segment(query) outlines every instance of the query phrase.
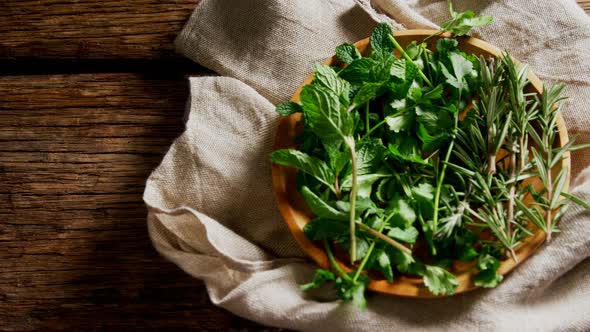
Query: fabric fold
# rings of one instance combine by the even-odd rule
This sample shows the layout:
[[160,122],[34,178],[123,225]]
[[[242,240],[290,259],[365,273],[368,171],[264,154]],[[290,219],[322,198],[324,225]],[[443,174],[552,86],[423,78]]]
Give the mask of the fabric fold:
[[[367,37],[379,19],[390,21],[397,28],[432,28],[449,18],[445,1],[425,0],[331,0],[317,1],[241,0],[201,0],[176,42],[178,50],[195,61],[227,77],[192,77],[185,131],[173,144],[160,165],[148,179],[144,196],[148,209],[148,227],[155,249],[189,274],[204,281],[212,302],[238,315],[266,325],[308,331],[365,331],[409,329],[424,331],[520,330],[525,331],[590,330],[590,212],[573,205],[559,224],[562,232],[514,271],[495,289],[483,289],[452,297],[430,300],[409,299],[373,294],[368,294],[368,306],[365,312],[337,301],[333,290],[326,286],[307,294],[300,292],[298,285],[311,279],[316,267],[299,248],[280,216],[274,197],[269,159],[278,121],[273,104],[288,99],[311,71],[314,63],[332,55],[335,46]],[[590,116],[586,109],[590,102],[590,19],[570,0],[486,1],[454,1],[456,10],[471,9],[496,18],[496,24],[476,31],[480,37],[506,50],[525,62],[546,82],[568,81],[570,98],[563,111],[570,134],[580,134],[579,142],[590,141]],[[574,182],[571,192],[590,200],[590,169],[586,169]],[[590,152],[578,151],[571,156],[575,175],[590,164]]]

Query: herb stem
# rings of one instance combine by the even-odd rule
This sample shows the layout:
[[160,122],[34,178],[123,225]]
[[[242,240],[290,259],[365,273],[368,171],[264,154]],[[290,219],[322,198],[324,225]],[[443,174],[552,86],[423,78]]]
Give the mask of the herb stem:
[[357,183],[357,162],[355,148],[355,143],[354,138],[350,137],[346,137],[345,141],[349,148],[351,156],[352,176],[352,182],[350,194],[349,198],[350,206],[349,222],[350,238],[350,259],[352,265],[356,260],[356,215],[355,217],[356,209],[356,197],[358,188]]
[[382,233],[377,231],[370,227],[364,224],[357,222],[358,227],[362,229],[364,231],[380,239],[389,244],[397,249],[406,253],[410,255],[412,254],[412,251],[408,248],[402,244],[387,236]]
[[377,124],[368,131],[366,133],[362,138],[362,140],[363,140],[369,137],[369,135],[386,123],[386,120],[384,119]]
[[[443,183],[445,176],[446,171],[452,151],[454,147],[456,133],[453,133],[452,138],[447,151],[440,174],[438,176],[437,183],[434,200],[434,213],[433,217],[432,230],[433,234],[437,233],[440,198]],[[456,113],[454,113],[454,131],[458,130],[457,129],[458,123],[458,117]]]
[[[365,256],[358,267],[353,277],[353,282],[356,282],[362,270],[363,270],[371,255],[377,242],[377,239],[374,239],[374,240],[371,244]],[[378,231],[380,233],[382,232],[385,226],[386,222],[384,221]]]
[[370,130],[369,115],[369,102],[366,103],[365,116],[365,123],[366,121],[365,127],[367,134],[368,134]]
[[[546,157],[547,165],[546,170],[547,168],[547,194],[548,202],[552,202],[553,198],[553,182],[551,169],[552,151],[551,147],[549,143],[549,135],[547,134],[544,139],[545,146],[547,155]],[[551,241],[552,235],[552,206],[548,206],[546,213],[546,226],[547,224],[546,240],[547,242]]]
[[332,266],[342,278],[350,282],[352,282],[352,280],[349,275],[344,272],[337,261],[336,260],[329,245],[327,240],[324,240],[324,242],[325,250],[328,256],[330,262]]
[[389,39],[391,40],[394,45],[395,49],[408,61],[415,65],[418,70],[418,73],[421,77],[428,85],[432,87],[432,83],[431,82],[426,76],[423,72],[414,62],[397,41],[392,35],[388,35]]

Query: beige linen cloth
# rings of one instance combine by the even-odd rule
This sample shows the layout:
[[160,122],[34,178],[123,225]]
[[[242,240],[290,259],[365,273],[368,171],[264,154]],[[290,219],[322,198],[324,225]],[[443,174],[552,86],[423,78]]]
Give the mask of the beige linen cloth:
[[[148,180],[144,198],[149,209],[148,226],[154,245],[159,252],[192,276],[204,280],[213,303],[243,317],[271,326],[314,331],[446,330],[459,331],[489,330],[508,331],[589,331],[590,324],[590,213],[573,206],[561,222],[562,233],[507,277],[499,287],[441,299],[421,300],[368,294],[368,308],[364,311],[338,301],[329,287],[307,294],[300,293],[298,284],[311,280],[315,267],[293,240],[277,209],[272,189],[269,159],[278,119],[273,104],[288,99],[312,69],[312,64],[331,55],[335,46],[344,42],[353,42],[369,35],[378,19],[389,21],[397,28],[433,28],[448,18],[446,1],[418,0],[341,1],[296,0],[202,0],[176,41],[178,49],[193,60],[227,77],[202,77],[190,79],[191,92],[185,132],[173,144],[161,163]],[[481,38],[509,51],[532,68],[546,82],[565,81],[570,97],[564,115],[570,134],[582,134],[581,143],[590,139],[590,20],[573,0],[499,0],[495,1],[455,1],[456,10],[470,9],[495,17],[495,23],[478,31]],[[590,169],[580,170],[590,164],[590,152],[574,152],[574,192],[590,201]]]

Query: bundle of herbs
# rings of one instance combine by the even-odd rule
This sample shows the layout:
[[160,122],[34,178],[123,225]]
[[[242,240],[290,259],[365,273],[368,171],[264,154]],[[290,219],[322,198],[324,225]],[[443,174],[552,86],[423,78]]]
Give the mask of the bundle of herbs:
[[[323,242],[333,270],[319,269],[311,283],[302,286],[303,290],[312,289],[332,280],[340,298],[352,301],[360,307],[365,307],[365,288],[374,272],[391,282],[400,274],[420,276],[433,295],[449,295],[455,292],[458,282],[451,271],[453,261],[475,261],[476,274],[473,281],[477,287],[496,287],[504,278],[497,272],[501,261],[508,258],[517,259],[515,252],[524,239],[540,228],[549,240],[570,201],[589,206],[578,198],[563,192],[568,170],[564,167],[557,175],[552,171],[568,152],[583,147],[573,145],[574,139],[562,147],[557,147],[557,117],[561,108],[563,85],[557,85],[544,90],[543,94],[527,93],[528,68],[518,64],[507,54],[497,59],[478,58],[459,49],[456,37],[464,35],[473,27],[491,23],[491,17],[475,17],[474,12],[455,13],[451,6],[452,19],[444,24],[442,31],[450,31],[452,38],[439,38],[439,32],[425,39],[437,38],[434,49],[428,49],[425,40],[413,42],[404,49],[397,42],[389,25],[380,23],[370,37],[371,53],[363,57],[353,44],[343,44],[336,49],[336,55],[344,65],[340,68],[316,64],[312,83],[303,87],[299,103],[287,102],[278,105],[277,110],[284,117],[297,112],[303,113],[304,130],[296,139],[298,149],[275,150],[271,157],[274,163],[298,168],[297,188],[316,217],[303,228],[309,240]],[[353,272],[347,273],[337,263],[334,254],[337,250],[347,253]],[[540,178],[544,187],[536,189],[528,182],[529,178]]]

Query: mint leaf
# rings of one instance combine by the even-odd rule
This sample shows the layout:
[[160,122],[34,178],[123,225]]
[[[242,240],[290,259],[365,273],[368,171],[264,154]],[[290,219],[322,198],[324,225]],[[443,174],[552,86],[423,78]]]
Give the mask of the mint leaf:
[[315,177],[319,181],[331,188],[335,180],[335,175],[328,167],[324,161],[297,150],[289,149],[275,150],[271,155],[271,161],[277,164],[294,167],[299,169],[304,172]]
[[357,174],[362,175],[375,172],[377,171],[382,160],[385,152],[385,148],[382,143],[380,139],[371,139],[366,141],[361,145],[358,148],[356,152],[357,158]]
[[310,190],[306,185],[301,188],[301,192],[304,199],[309,207],[316,216],[330,219],[346,221],[348,220],[348,215],[334,208],[327,203]]
[[383,84],[381,83],[364,83],[354,97],[353,102],[354,107],[358,107],[364,105],[371,100],[376,98],[384,93]]
[[347,64],[351,63],[355,60],[361,58],[361,55],[355,45],[349,43],[345,43],[343,44],[342,44],[337,47],[335,52],[337,57],[343,62]]
[[302,108],[299,104],[289,101],[278,104],[275,110],[278,113],[282,116],[288,116],[290,115],[298,112],[302,112]]
[[330,271],[322,269],[317,269],[315,273],[315,275],[312,281],[311,282],[306,284],[300,285],[300,290],[302,291],[306,291],[312,289],[318,288],[327,282],[336,280],[335,274]]
[[314,75],[314,82],[322,86],[327,88],[338,96],[340,100],[340,102],[346,105],[349,103],[350,83],[343,79],[339,77],[333,68],[329,66],[321,64],[316,64],[314,67],[315,70]]
[[314,133],[323,140],[343,139],[351,135],[354,129],[354,120],[344,107],[342,107],[337,95],[333,92],[324,87],[311,84],[304,87],[301,92],[300,96],[305,122]]
[[398,228],[396,227],[391,229],[387,234],[390,237],[400,241],[413,244],[414,243],[415,243],[419,234],[417,229],[411,226],[405,229]]
[[342,140],[324,140],[323,144],[329,157],[329,161],[330,167],[334,172],[337,176],[344,168],[350,161],[350,153],[348,149],[344,149],[342,152]]
[[376,61],[370,58],[362,58],[355,60],[346,67],[339,73],[340,77],[341,77],[351,83],[362,84],[365,82],[374,82],[373,69],[376,65]]
[[456,289],[459,284],[454,275],[449,272],[441,267],[426,265],[423,277],[424,283],[431,293],[435,295],[450,295],[454,293]]
[[372,34],[370,38],[370,42],[373,52],[378,58],[383,58],[391,54],[395,48],[393,42],[389,39],[389,35],[393,35],[393,31],[390,25],[386,23],[379,23]]
[[306,236],[311,240],[326,240],[335,238],[347,235],[349,231],[348,226],[346,222],[330,219],[318,217],[312,220],[305,225],[303,229]]
[[[357,188],[358,186],[357,196],[360,198],[366,198],[370,197],[372,190],[372,186],[377,180],[391,176],[390,174],[376,173],[370,174],[365,174],[357,176]],[[352,180],[352,176],[347,176],[342,183],[342,190],[351,190]]]

